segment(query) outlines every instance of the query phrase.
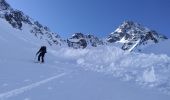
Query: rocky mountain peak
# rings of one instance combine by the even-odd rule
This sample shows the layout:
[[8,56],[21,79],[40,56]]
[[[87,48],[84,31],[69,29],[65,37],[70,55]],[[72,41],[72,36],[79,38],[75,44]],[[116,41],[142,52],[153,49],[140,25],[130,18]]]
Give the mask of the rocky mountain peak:
[[96,47],[100,45],[103,45],[103,41],[101,40],[97,37],[93,35],[89,34],[85,35],[87,34],[80,33],[77,33],[73,34],[71,38],[67,39],[67,43],[69,47],[72,47],[77,49],[78,48],[86,48],[88,46]]
[[52,33],[48,27],[41,24],[37,21],[34,20],[27,15],[22,12],[23,11],[13,9],[5,0],[0,0],[0,18],[1,18],[7,21],[12,27],[20,30],[24,30],[24,25],[28,25],[30,28],[30,33],[31,33],[37,37],[37,38],[45,40],[51,45],[55,44],[56,45],[60,44],[61,42],[60,36],[57,34],[53,32]]
[[168,38],[160,34],[155,31],[145,27],[139,24],[132,21],[126,21],[124,22],[113,32],[107,37],[107,41],[110,43],[114,43],[117,42],[122,43],[122,49],[125,50],[130,50],[130,51],[134,49],[136,49],[134,48],[140,45],[144,45],[148,43],[148,42],[157,43],[162,40],[166,39]]
[[0,11],[3,10],[5,10],[10,9],[10,5],[4,0],[0,0]]

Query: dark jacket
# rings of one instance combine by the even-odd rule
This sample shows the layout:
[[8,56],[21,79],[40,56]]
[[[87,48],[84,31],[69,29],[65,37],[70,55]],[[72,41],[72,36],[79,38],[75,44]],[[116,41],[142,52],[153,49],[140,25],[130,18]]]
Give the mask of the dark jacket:
[[43,54],[47,53],[46,46],[42,46],[36,54],[37,55],[40,53],[45,53]]

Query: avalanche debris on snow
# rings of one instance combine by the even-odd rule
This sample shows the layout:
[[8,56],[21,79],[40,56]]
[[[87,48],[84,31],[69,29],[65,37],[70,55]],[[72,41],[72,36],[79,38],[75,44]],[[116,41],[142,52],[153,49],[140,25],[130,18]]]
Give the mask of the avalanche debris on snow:
[[[65,59],[72,59],[76,60],[75,63],[79,66],[80,66],[86,70],[91,70],[99,72],[103,72],[109,74],[111,74],[116,77],[120,78],[124,80],[129,80],[134,81],[139,84],[144,86],[153,87],[161,89],[163,88],[165,92],[166,92],[170,93],[170,90],[168,89],[170,85],[170,79],[169,81],[170,73],[170,57],[164,54],[157,55],[153,54],[135,53],[126,52],[121,50],[121,49],[115,47],[105,46],[107,47],[102,47],[83,49],[73,49],[63,48],[56,52],[58,56],[59,56]],[[162,85],[166,83],[168,85]]]

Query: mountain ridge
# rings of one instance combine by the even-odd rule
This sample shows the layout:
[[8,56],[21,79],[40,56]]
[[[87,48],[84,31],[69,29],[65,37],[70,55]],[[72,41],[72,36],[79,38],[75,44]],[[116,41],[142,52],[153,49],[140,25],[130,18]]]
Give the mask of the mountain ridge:
[[135,22],[131,21],[125,21],[113,32],[108,35],[106,39],[101,39],[91,34],[78,33],[74,33],[70,38],[64,39],[60,37],[60,35],[53,32],[51,32],[51,31],[48,27],[41,24],[22,12],[23,11],[13,9],[5,0],[0,0],[0,18],[2,18],[6,20],[12,27],[17,29],[22,30],[24,24],[28,24],[31,27],[29,32],[36,36],[37,38],[45,40],[50,45],[67,45],[68,47],[77,48],[75,49],[81,48],[85,48],[89,46],[96,47],[102,45],[106,45],[112,43],[110,44],[120,43],[122,51],[123,50],[133,51],[137,49],[140,51],[139,47],[143,46],[147,44],[153,43],[155,44],[164,40],[169,39],[165,36],[160,34],[155,31],[145,27]]
[[124,50],[128,50],[131,51],[137,47],[138,46],[147,45],[145,44],[152,43],[157,43],[164,40],[169,39],[165,36],[160,34],[155,31],[141,25],[135,22],[131,21],[124,21],[118,28],[107,37],[107,41],[110,43],[115,43],[117,42],[122,43],[122,47],[120,47]]
[[53,32],[51,32],[51,31],[48,27],[41,24],[37,21],[34,20],[30,17],[22,12],[23,11],[13,9],[5,0],[1,0],[0,3],[0,18],[2,18],[6,20],[12,27],[17,29],[22,30],[24,24],[26,24],[30,26],[30,33],[32,33],[36,37],[40,39],[46,40],[50,45],[56,44],[56,45],[60,44],[62,40],[61,40],[59,35]]

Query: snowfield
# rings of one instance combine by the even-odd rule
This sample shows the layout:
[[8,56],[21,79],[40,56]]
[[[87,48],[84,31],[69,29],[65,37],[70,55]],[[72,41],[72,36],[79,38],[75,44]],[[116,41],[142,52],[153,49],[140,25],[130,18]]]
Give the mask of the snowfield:
[[[95,48],[90,47],[85,49],[72,49],[67,47],[57,46],[48,46],[44,37],[41,41],[33,35],[33,34],[29,32],[29,26],[25,25],[23,30],[17,30],[11,27],[7,22],[0,18],[0,43],[1,47],[0,60],[0,100],[170,100],[170,55],[166,53],[159,53],[161,52],[152,53],[147,49],[141,53],[132,53],[123,51],[117,47],[111,46],[103,46]],[[47,45],[47,52],[44,64],[34,63],[35,59],[36,61],[35,55],[41,45]]]

